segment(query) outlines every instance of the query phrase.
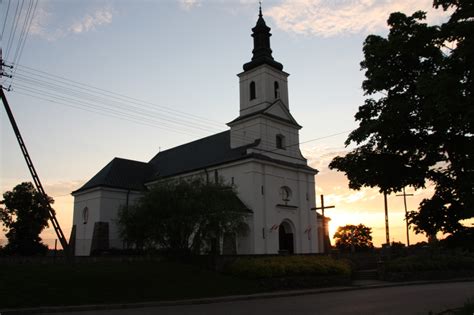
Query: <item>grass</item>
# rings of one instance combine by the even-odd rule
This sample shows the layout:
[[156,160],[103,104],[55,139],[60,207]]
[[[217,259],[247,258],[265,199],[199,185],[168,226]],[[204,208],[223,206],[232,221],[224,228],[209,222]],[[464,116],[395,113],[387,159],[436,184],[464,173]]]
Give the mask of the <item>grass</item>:
[[201,269],[194,266],[168,262],[145,261],[123,262],[109,262],[67,264],[65,263],[0,265],[0,308],[9,308],[109,303],[128,303],[148,301],[182,299],[229,295],[254,293],[260,290],[252,281],[237,278]]

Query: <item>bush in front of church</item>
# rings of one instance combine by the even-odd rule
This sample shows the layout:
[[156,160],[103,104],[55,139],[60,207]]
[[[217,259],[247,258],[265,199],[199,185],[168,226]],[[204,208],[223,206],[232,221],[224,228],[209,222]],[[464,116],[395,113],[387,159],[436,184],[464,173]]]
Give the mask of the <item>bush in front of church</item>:
[[209,182],[199,177],[194,178],[180,179],[160,182],[149,189],[134,205],[121,207],[118,216],[118,225],[121,237],[134,249],[152,252],[159,250],[172,255],[187,257],[192,254],[212,253],[217,255],[220,249],[218,245],[225,236],[235,237],[246,234],[248,228],[246,220],[250,213],[238,197],[233,187],[222,182],[224,181]]
[[325,256],[273,256],[263,257],[239,258],[227,266],[226,271],[227,273],[235,276],[253,279],[263,279],[293,277],[320,276],[350,276],[351,270],[350,264],[344,260],[337,260],[333,258]]

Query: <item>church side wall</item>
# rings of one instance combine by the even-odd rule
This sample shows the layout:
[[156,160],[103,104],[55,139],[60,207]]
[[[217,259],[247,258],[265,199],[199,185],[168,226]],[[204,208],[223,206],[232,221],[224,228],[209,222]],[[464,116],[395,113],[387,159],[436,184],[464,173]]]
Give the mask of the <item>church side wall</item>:
[[[98,189],[78,194],[74,196],[74,204],[73,223],[76,227],[75,254],[77,256],[90,256],[91,244],[95,221],[96,222],[100,221],[101,193],[99,189]],[[88,212],[87,218],[84,218],[84,210],[87,206]]]
[[109,244],[110,248],[116,248],[120,249],[124,247],[124,244],[120,237],[117,222],[119,209],[127,204],[132,205],[138,200],[141,195],[140,193],[131,191],[123,190],[115,190],[103,189],[101,197],[101,201],[100,222],[109,222]]
[[[141,195],[139,192],[116,189],[102,188],[97,188],[90,191],[80,193],[74,196],[74,206],[73,223],[76,227],[76,235],[75,256],[89,256],[91,253],[91,247],[95,223],[100,222],[108,223],[109,235],[108,234],[109,248],[123,248],[123,243],[119,236],[117,223],[117,219],[119,208],[127,203],[127,194],[128,196],[128,203],[131,205],[135,203]],[[84,208],[88,207],[88,213],[87,220],[84,220]]]

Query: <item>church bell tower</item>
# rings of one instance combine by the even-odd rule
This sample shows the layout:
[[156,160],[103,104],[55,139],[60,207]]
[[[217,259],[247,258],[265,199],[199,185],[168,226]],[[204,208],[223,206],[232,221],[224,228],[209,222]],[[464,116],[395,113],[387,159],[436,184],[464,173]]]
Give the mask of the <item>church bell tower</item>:
[[253,44],[254,42],[253,55],[251,61],[243,65],[244,72],[238,74],[240,81],[240,116],[245,116],[263,109],[267,107],[278,99],[288,108],[288,93],[287,78],[289,74],[283,71],[283,65],[274,60],[270,46],[270,38],[271,36],[270,29],[265,23],[260,7],[258,19],[256,25],[252,30]]
[[270,43],[270,28],[266,25],[260,6],[257,24],[252,28],[253,46],[251,61],[243,65],[243,72],[238,73],[240,89],[240,105],[239,116],[228,124],[231,128],[231,149],[247,145],[253,146],[248,149],[248,153],[254,153],[267,156],[275,160],[280,160],[297,164],[307,164],[299,149],[299,131],[301,127],[292,116],[289,109],[288,86],[287,78],[289,74],[283,71],[283,65],[273,58]]

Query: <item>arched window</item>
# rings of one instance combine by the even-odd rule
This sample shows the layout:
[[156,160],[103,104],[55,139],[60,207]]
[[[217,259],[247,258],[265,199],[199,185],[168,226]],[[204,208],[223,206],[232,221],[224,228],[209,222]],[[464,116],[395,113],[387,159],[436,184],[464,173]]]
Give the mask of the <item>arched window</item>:
[[277,135],[276,136],[276,148],[281,149],[285,149],[285,137],[283,135],[279,134]]
[[274,98],[276,99],[280,98],[279,84],[276,80],[274,83]]
[[82,212],[82,214],[83,224],[87,224],[89,215],[89,211],[88,207],[85,207]]
[[252,100],[256,98],[256,86],[254,81],[253,80],[250,84],[250,100]]

